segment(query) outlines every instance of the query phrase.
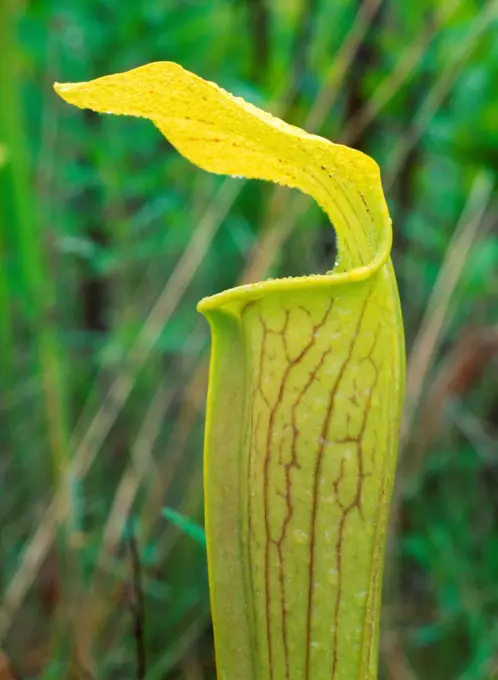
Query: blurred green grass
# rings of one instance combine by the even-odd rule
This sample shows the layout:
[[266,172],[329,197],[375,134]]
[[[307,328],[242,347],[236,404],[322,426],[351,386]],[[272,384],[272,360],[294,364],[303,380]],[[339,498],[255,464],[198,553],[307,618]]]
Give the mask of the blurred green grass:
[[1,644],[21,678],[136,678],[137,648],[133,630],[136,605],[129,527],[140,550],[148,678],[214,678],[204,546],[191,533],[202,521],[202,431],[209,333],[194,307],[198,299],[244,280],[329,270],[335,258],[333,231],[320,210],[305,197],[264,184],[209,176],[185,162],[146,121],[101,117],[67,107],[53,95],[51,82],[84,80],[156,60],[172,60],[296,124],[368,152],[380,163],[395,230],[394,256],[406,324],[409,365],[406,412],[385,585],[381,674],[385,679],[489,680],[498,676],[498,426],[497,335],[498,253],[497,214],[498,1],[359,0],[213,0],[209,2],[146,0],[125,6],[116,0],[3,0],[0,6],[0,142],[5,158],[0,170],[0,464]]

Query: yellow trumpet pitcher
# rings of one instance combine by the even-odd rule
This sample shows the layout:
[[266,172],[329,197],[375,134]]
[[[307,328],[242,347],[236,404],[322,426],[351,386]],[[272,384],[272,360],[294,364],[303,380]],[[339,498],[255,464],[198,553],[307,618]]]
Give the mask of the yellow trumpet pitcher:
[[392,231],[377,164],[366,155],[295,128],[172,63],[165,61],[80,84],[56,84],[56,92],[69,103],[99,112],[149,118],[183,156],[207,171],[267,180],[294,187],[312,196],[330,217],[337,234],[339,259],[328,274],[269,280],[232,289],[202,300],[197,307],[210,322],[212,343],[205,440],[205,509],[211,602],[219,680],[372,680],[377,677],[379,622],[386,528],[396,464],[397,442],[404,382],[404,344],[398,292],[390,258]]

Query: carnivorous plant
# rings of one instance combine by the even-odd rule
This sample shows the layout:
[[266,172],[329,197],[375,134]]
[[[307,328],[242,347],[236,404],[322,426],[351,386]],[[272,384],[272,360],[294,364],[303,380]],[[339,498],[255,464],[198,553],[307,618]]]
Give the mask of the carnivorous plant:
[[172,63],[164,61],[85,83],[56,85],[57,93],[71,104],[101,112],[149,118],[179,152],[206,171],[272,181],[298,189],[312,196],[330,217],[336,231],[339,257],[333,269],[325,274],[262,281],[228,290],[200,301],[198,308],[211,324],[212,342],[205,439],[205,509],[211,600],[219,680],[373,680],[377,675],[379,622],[386,527],[395,469],[404,377],[403,332],[397,288],[390,257],[392,231],[377,164],[364,154],[295,128]]

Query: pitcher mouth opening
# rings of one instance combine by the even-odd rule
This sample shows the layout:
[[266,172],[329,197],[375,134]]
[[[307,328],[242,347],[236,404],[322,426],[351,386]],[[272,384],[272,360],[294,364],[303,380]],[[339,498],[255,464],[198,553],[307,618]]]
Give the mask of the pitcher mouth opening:
[[364,282],[374,276],[386,263],[389,259],[390,253],[386,251],[372,260],[369,264],[344,272],[320,274],[312,274],[304,276],[269,279],[259,282],[240,285],[201,299],[197,305],[197,311],[203,314],[228,306],[237,311],[247,303],[259,299],[269,293],[290,293],[304,292],[305,290],[333,288],[346,285]]

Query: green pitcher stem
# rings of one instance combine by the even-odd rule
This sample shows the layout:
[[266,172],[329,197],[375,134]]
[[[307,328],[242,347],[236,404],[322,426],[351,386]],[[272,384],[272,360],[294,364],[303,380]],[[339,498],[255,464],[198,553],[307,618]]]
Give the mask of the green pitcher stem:
[[[214,299],[201,302],[212,327],[212,351],[206,432],[205,477],[209,570],[219,678],[235,680],[273,680],[372,679],[376,677],[381,587],[387,518],[395,468],[402,350],[393,339],[386,316],[399,313],[397,299],[387,269],[368,282],[323,288],[310,285],[307,290],[293,290],[291,281],[284,292],[265,291],[261,286],[254,300],[246,290],[213,310]],[[385,304],[381,316],[376,302],[381,296]]]

